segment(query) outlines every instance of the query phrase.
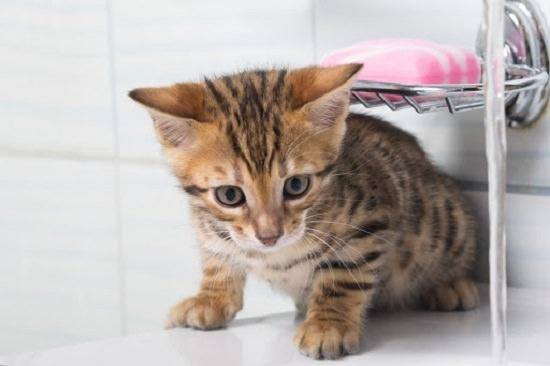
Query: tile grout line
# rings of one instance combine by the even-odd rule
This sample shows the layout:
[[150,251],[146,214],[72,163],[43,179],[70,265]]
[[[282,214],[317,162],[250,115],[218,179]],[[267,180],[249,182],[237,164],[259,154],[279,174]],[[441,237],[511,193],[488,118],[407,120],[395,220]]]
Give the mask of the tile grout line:
[[[117,160],[119,165],[124,164],[146,166],[166,166],[162,158],[123,157],[119,156],[82,154],[51,151],[32,151],[13,149],[0,148],[0,157],[21,158],[46,159],[107,163]],[[550,186],[542,186],[523,184],[507,184],[507,193],[512,193],[529,195],[550,196]],[[481,192],[487,192],[488,188],[487,182],[463,180],[458,179],[458,183],[462,190]]]
[[[121,164],[148,166],[166,166],[162,158],[124,157],[119,156],[82,154],[51,151],[32,151],[13,149],[0,148],[0,157],[21,158],[48,159],[74,161],[81,161],[105,163],[109,163],[116,159]],[[507,184],[507,193],[513,193],[531,195],[550,196],[550,186],[542,186],[523,184]],[[487,182],[463,180],[457,179],[458,183],[462,190],[485,192],[488,190]]]
[[115,217],[115,224],[117,247],[117,266],[119,297],[119,310],[120,332],[123,336],[127,334],[127,326],[126,317],[127,315],[125,265],[125,255],[123,246],[123,242],[121,196],[120,142],[118,125],[119,119],[117,104],[116,69],[114,43],[114,20],[112,6],[112,0],[105,0],[107,37],[108,57],[108,69],[111,93],[110,98],[112,118],[112,125],[114,152],[113,166],[114,168],[114,182],[115,186],[114,193]]
[[[550,186],[536,186],[524,184],[506,184],[506,193],[519,194],[539,196],[550,196]],[[471,181],[463,180],[458,180],[458,183],[462,191],[487,192],[488,190],[488,182]]]
[[129,157],[123,157],[114,153],[112,155],[108,154],[96,154],[47,150],[40,151],[36,150],[31,150],[12,148],[0,147],[0,157],[39,159],[52,159],[74,161],[105,162],[111,162],[116,159],[123,163],[142,165],[163,165],[164,163],[162,158]]
[[[118,157],[107,155],[98,155],[71,153],[52,151],[31,151],[15,149],[8,149],[0,147],[0,157],[21,158],[46,159],[73,161],[84,161],[88,162],[109,163],[116,159],[121,164],[148,166],[166,166],[162,158],[124,157],[118,156]],[[542,186],[523,184],[507,184],[507,193],[513,193],[531,195],[550,196],[550,186]],[[463,180],[458,179],[459,186],[464,190],[486,192],[488,188],[487,182]]]
[[317,5],[317,0],[311,0],[311,19],[312,25],[311,23],[312,41],[313,61],[314,65],[318,63],[318,57],[317,52],[318,54],[317,41],[317,11],[316,13]]

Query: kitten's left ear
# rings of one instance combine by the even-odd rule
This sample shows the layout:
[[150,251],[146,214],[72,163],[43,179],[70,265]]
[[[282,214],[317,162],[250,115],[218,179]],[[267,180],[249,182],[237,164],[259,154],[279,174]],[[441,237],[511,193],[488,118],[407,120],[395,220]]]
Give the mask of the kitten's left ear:
[[165,87],[138,88],[129,92],[129,97],[146,107],[154,122],[158,137],[160,141],[164,146],[175,147],[180,145],[191,138],[194,130],[199,123],[208,121],[205,111],[205,98],[206,92],[203,84],[191,83],[183,83]]
[[322,128],[331,126],[347,115],[347,111],[349,104],[349,91],[363,65],[361,64],[346,64],[332,67],[310,67],[294,70],[290,72],[288,77],[290,82],[293,101],[292,105],[295,110],[300,109],[304,109],[314,123],[318,126]]

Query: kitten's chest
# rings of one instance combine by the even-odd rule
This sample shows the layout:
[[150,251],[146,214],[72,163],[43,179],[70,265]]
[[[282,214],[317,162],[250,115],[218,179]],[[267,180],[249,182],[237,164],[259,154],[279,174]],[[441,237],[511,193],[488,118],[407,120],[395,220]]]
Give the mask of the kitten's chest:
[[287,268],[287,267],[278,265],[278,263],[257,263],[249,266],[249,272],[261,279],[267,282],[275,289],[287,294],[297,301],[301,300],[309,294],[311,282],[313,277],[313,273],[314,267],[309,263],[304,263]]

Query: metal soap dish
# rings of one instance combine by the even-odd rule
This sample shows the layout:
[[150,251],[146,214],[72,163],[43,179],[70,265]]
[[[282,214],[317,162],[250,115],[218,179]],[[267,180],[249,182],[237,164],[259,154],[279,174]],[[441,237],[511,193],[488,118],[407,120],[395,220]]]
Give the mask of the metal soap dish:
[[[519,128],[527,126],[536,121],[547,105],[550,94],[549,74],[550,70],[550,35],[548,24],[541,10],[533,0],[507,0],[506,5],[506,37],[504,50],[507,66],[506,71],[505,94],[509,127]],[[368,109],[386,104],[392,111],[411,107],[419,113],[433,112],[447,109],[451,113],[455,113],[484,107],[484,95],[483,84],[472,84],[410,85],[362,80],[356,82],[352,88],[351,104],[360,104]],[[481,28],[478,34],[477,52],[483,60],[484,38],[485,30]]]

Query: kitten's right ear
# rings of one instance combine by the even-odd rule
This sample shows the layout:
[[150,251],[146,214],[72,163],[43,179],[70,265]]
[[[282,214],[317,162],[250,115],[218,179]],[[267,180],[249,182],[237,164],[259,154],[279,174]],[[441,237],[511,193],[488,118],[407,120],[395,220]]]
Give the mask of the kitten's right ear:
[[196,124],[202,122],[206,122],[208,119],[205,113],[205,100],[206,92],[203,85],[195,83],[184,83],[165,87],[138,88],[129,92],[129,97],[142,105],[147,109],[153,120],[160,142],[167,147],[173,147],[180,146],[191,138]]
[[291,87],[293,102],[292,107],[295,109],[301,109],[306,110],[315,125],[321,128],[326,128],[334,125],[338,121],[343,121],[348,111],[350,89],[363,65],[361,64],[345,64],[337,66],[325,67],[313,66],[294,70],[289,73],[288,77]]

